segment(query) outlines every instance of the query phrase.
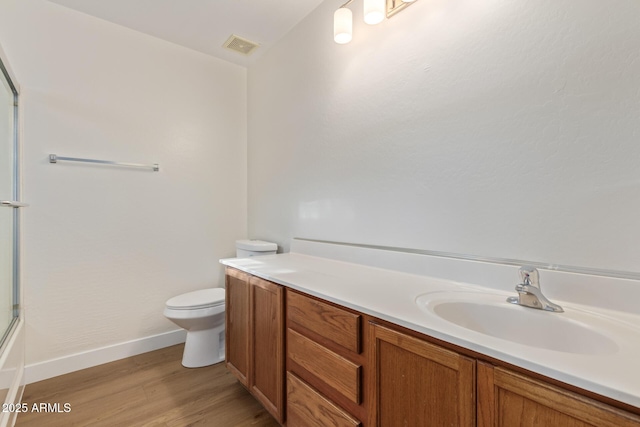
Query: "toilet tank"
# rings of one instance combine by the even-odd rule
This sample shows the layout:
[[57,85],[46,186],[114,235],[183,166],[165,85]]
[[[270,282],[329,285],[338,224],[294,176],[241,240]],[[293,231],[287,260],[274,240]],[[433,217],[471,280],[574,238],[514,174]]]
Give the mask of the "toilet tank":
[[277,250],[277,246],[275,243],[267,242],[259,240],[236,240],[236,257],[241,258],[256,256],[275,254]]

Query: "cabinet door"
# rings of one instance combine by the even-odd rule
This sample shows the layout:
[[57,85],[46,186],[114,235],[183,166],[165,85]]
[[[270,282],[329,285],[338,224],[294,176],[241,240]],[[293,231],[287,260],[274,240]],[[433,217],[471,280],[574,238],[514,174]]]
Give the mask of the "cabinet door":
[[470,427],[475,426],[475,364],[474,360],[405,334],[372,323],[369,331],[374,348],[370,354],[373,379],[374,397],[370,411],[373,426],[385,427],[406,426],[449,426]]
[[585,397],[504,369],[483,363],[478,363],[478,427],[585,427],[591,426],[606,427],[640,427],[640,417],[617,409]]
[[284,361],[284,294],[283,287],[256,277],[251,277],[250,282],[251,317],[250,374],[249,386],[252,393],[278,421],[283,422],[284,396],[284,374],[285,370]]
[[226,302],[225,306],[226,316],[226,325],[225,334],[226,338],[225,349],[226,364],[228,368],[238,379],[242,384],[248,387],[249,367],[249,275],[234,269],[226,268]]

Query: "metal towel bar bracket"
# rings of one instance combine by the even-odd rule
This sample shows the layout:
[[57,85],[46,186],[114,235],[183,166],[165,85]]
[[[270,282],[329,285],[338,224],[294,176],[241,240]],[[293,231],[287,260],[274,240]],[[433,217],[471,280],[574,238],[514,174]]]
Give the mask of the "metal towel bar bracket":
[[150,168],[154,171],[159,171],[159,164],[155,163],[150,165],[146,164],[129,163],[110,161],[101,160],[78,158],[66,157],[58,156],[55,154],[49,154],[49,163],[56,163],[59,161],[69,161],[80,162],[95,163],[100,164],[121,166],[141,168]]
[[27,204],[22,202],[6,200],[7,201],[0,201],[0,207],[18,208],[30,206]]

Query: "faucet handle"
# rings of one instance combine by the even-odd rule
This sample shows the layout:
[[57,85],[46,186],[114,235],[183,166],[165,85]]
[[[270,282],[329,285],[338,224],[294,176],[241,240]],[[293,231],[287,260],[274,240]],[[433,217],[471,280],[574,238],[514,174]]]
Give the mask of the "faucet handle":
[[524,285],[528,285],[540,288],[539,279],[539,274],[537,269],[531,266],[522,266],[519,270],[520,275],[522,279]]
[[515,286],[519,296],[507,297],[507,302],[523,306],[555,312],[563,312],[562,307],[549,301],[542,293],[539,282],[539,274],[536,268],[529,266],[522,266],[519,270],[523,283]]

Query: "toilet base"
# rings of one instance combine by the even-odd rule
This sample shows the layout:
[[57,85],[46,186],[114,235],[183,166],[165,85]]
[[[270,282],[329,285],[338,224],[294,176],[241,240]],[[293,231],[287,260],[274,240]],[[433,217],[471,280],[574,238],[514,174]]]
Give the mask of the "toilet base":
[[193,331],[188,331],[185,344],[182,361],[183,366],[189,368],[195,368],[207,366],[224,361],[224,348],[220,345],[224,338],[224,327]]

